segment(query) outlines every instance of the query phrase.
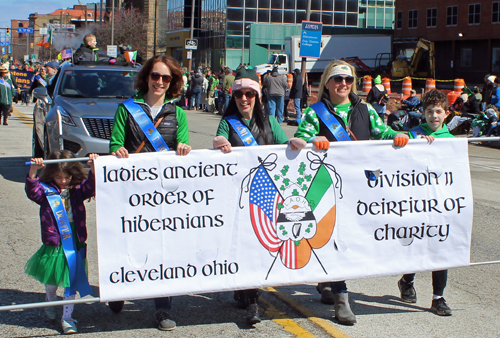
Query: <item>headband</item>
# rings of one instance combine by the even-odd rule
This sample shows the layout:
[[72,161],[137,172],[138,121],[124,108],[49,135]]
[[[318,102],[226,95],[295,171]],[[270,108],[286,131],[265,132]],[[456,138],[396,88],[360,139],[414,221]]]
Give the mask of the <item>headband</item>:
[[233,87],[232,85],[232,90],[233,92],[237,90],[239,90],[243,88],[250,88],[257,92],[259,94],[259,98],[261,95],[261,91],[259,83],[249,78],[239,78],[241,79],[234,80]]
[[328,82],[331,77],[338,75],[345,75],[353,77],[352,71],[350,67],[346,65],[338,65],[334,67],[333,67],[328,77],[327,82]]

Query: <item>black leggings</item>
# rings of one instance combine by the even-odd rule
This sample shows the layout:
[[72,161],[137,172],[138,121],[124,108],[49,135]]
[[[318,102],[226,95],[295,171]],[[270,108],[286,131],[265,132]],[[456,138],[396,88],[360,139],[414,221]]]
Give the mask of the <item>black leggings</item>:
[[247,306],[254,303],[257,303],[259,296],[260,293],[258,289],[249,289],[247,290],[239,290],[234,292],[234,299],[246,307]]
[[[448,270],[442,270],[438,271],[434,271],[432,272],[432,276],[433,294],[439,296],[443,296],[444,290],[446,286],[447,280],[447,276]],[[404,281],[408,283],[413,282],[415,276],[414,272],[413,274],[407,274],[403,275]]]

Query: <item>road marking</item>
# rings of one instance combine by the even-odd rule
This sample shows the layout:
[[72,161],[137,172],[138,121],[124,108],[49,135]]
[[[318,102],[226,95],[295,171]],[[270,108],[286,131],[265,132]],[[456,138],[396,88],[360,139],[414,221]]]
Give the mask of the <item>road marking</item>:
[[20,112],[20,111],[13,107],[13,111],[16,116],[19,117],[19,118],[23,123],[28,125],[33,126],[33,118],[31,118],[24,114]]
[[333,337],[338,338],[349,338],[351,337],[339,329],[328,320],[322,318],[318,318],[313,311],[302,305],[287,295],[282,293],[271,287],[267,287],[267,291],[271,292],[283,301],[287,303],[301,313],[308,319],[317,325]]
[[478,167],[479,168],[490,169],[496,171],[500,171],[500,168],[496,167],[489,166],[485,165],[470,163],[470,166]]
[[316,336],[308,331],[303,327],[293,320],[289,319],[287,315],[276,308],[268,301],[266,299],[260,298],[259,301],[265,305],[266,313],[267,316],[280,325],[287,331],[301,338],[312,338]]

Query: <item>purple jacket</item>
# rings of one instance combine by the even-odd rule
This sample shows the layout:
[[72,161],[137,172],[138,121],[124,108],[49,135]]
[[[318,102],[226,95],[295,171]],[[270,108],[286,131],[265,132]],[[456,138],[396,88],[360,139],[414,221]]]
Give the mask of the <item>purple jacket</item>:
[[[40,205],[41,236],[44,244],[56,247],[60,244],[60,236],[57,224],[51,208],[46,198],[43,186],[39,183],[39,178],[31,179],[27,176],[25,186],[25,190],[28,198],[34,202]],[[87,238],[86,219],[86,212],[84,204],[84,200],[95,196],[95,178],[92,172],[89,172],[88,179],[84,180],[79,187],[70,189],[70,199],[76,231],[78,238],[81,243],[85,242]],[[54,184],[49,182],[59,193],[60,189]]]

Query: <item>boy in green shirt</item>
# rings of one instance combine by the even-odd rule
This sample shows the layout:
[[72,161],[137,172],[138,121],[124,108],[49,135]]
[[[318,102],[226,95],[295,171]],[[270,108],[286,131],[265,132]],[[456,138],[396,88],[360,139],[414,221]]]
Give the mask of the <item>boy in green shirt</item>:
[[[434,142],[434,138],[454,137],[449,131],[444,121],[449,114],[448,105],[448,101],[446,95],[440,91],[434,89],[425,94],[422,100],[424,115],[427,122],[409,131],[409,136],[413,139],[421,137],[428,139],[429,143]],[[433,297],[432,304],[430,310],[440,316],[449,316],[453,313],[448,306],[443,296],[444,289],[447,281],[447,270],[432,271]],[[416,303],[417,297],[413,282],[415,274],[405,274],[398,282],[398,286],[400,290],[401,300],[408,303]]]
[[[436,138],[455,137],[449,131],[444,121],[449,115],[447,95],[438,90],[434,89],[426,93],[422,99],[424,115],[426,122],[410,130],[409,137],[413,139],[420,137],[424,137],[431,142]],[[426,137],[431,136],[433,137]]]

